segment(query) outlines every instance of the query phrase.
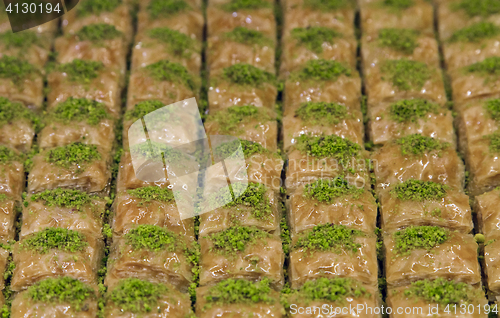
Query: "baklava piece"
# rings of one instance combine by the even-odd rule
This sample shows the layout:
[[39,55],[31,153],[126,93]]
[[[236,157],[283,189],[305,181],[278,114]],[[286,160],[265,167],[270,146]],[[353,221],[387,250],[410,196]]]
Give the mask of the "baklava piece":
[[136,278],[158,283],[168,283],[173,285],[181,291],[186,292],[189,286],[193,281],[194,269],[196,256],[199,252],[197,244],[187,240],[182,236],[167,229],[154,225],[149,225],[143,224],[131,229],[121,237],[114,237],[108,262],[108,273],[104,282],[111,290],[120,283],[121,279],[132,278]]
[[106,200],[86,193],[78,190],[71,190],[58,188],[53,190],[47,190],[40,193],[28,196],[23,207],[23,213],[21,231],[19,235],[21,240],[46,228],[52,227],[78,231],[88,236],[102,239],[103,218],[106,212]]
[[105,192],[109,186],[111,175],[109,167],[111,156],[95,145],[88,145],[80,143],[73,143],[66,146],[62,146],[54,148],[43,150],[32,159],[32,168],[28,177],[28,192],[35,193],[50,189],[63,188],[69,188],[76,189],[88,192]]
[[368,133],[374,144],[384,144],[392,140],[414,134],[419,134],[426,137],[431,137],[455,145],[456,143],[456,137],[454,133],[452,112],[445,107],[431,101],[424,99],[417,98],[415,99],[405,99],[394,102],[387,102],[371,105],[368,109],[369,122],[368,125]]
[[219,282],[213,286],[201,287],[196,290],[197,297],[196,310],[197,317],[202,318],[213,318],[220,317],[224,315],[241,317],[245,317],[249,314],[255,317],[264,317],[275,318],[284,317],[284,310],[280,302],[280,294],[271,288],[269,280],[265,279],[254,283],[245,280],[235,279],[230,279]]
[[377,211],[377,204],[371,192],[362,187],[359,188],[349,184],[341,175],[332,180],[321,179],[309,184],[301,186],[291,195],[287,203],[288,209],[288,218],[290,225],[290,231],[293,236],[322,224],[334,224],[341,225],[368,233],[373,233],[376,227]]
[[38,116],[36,115],[24,105],[19,102],[14,102],[4,97],[0,97],[0,112],[2,115],[2,119],[0,119],[0,144],[8,145],[20,151],[25,152],[30,151],[35,133],[40,127],[41,122]]
[[301,69],[292,73],[285,82],[284,103],[284,116],[294,113],[303,103],[310,102],[334,102],[341,103],[352,109],[360,105],[361,91],[361,80],[358,73],[353,69],[337,61],[320,59],[322,60],[311,60],[306,62]]
[[51,148],[68,145],[75,142],[79,142],[90,145],[95,145],[101,148],[106,152],[111,152],[115,141],[115,123],[114,119],[107,111],[107,107],[102,103],[84,98],[74,98],[70,97],[65,101],[58,104],[49,110],[44,117],[45,126],[39,134],[38,141],[41,148]]
[[159,173],[156,174],[157,180],[147,181],[142,180],[137,178],[134,168],[134,165],[132,161],[132,157],[130,151],[125,151],[122,156],[119,164],[117,182],[117,191],[140,188],[140,187],[155,186],[163,188],[167,188],[170,184],[168,180],[168,174],[166,169],[164,166]]
[[386,277],[388,286],[393,287],[404,286],[416,281],[426,279],[435,279],[439,278],[464,282],[470,285],[478,285],[481,281],[481,273],[477,259],[478,245],[471,234],[464,234],[436,226],[412,226],[384,236]]
[[242,63],[238,63],[220,70],[215,71],[211,73],[210,87],[208,92],[209,108],[212,111],[224,109],[233,106],[238,106],[251,105],[270,109],[274,109],[277,93],[276,80],[274,74],[263,70],[249,64]]
[[245,279],[251,281],[255,281],[267,279],[273,288],[279,289],[283,287],[284,283],[284,275],[283,271],[284,255],[282,248],[282,243],[279,237],[253,227],[235,226],[220,232],[211,234],[204,236],[200,236],[199,240],[201,249],[200,264],[200,286],[210,285],[228,279]]
[[288,114],[282,119],[283,123],[283,129],[284,149],[286,150],[297,144],[299,138],[303,135],[316,136],[331,135],[335,135],[359,144],[364,143],[364,135],[363,116],[358,106],[350,108],[345,105],[340,103],[318,102],[304,102],[295,111]]
[[0,243],[5,244],[9,242],[14,240],[16,233],[16,220],[18,215],[21,210],[20,202],[13,199],[4,194],[0,193]]
[[44,67],[49,57],[50,47],[52,40],[48,35],[39,34],[31,30],[26,30],[22,32],[14,33],[10,30],[0,34],[0,57],[7,56],[17,57],[28,62],[33,65],[41,69]]
[[13,260],[15,264],[15,269],[12,276],[11,287],[13,291],[20,291],[40,281],[48,278],[71,277],[91,286],[95,289],[97,288],[97,272],[101,264],[101,260],[104,255],[104,244],[102,240],[82,233],[78,231],[61,228],[45,228],[45,229],[27,236],[15,244],[13,250]]
[[370,188],[369,166],[368,153],[364,150],[362,146],[349,140],[333,135],[312,136],[306,135],[302,135],[297,138],[297,144],[288,149],[288,166],[286,178],[286,189],[294,191],[299,185],[313,182],[319,179],[333,179],[338,176],[344,176],[351,186]]
[[274,39],[269,37],[262,32],[242,27],[236,27],[235,29],[215,36],[209,37],[207,41],[207,63],[209,71],[214,71],[223,69],[232,65],[240,63],[249,64],[271,73],[275,73],[275,48],[276,44]]
[[272,151],[277,151],[278,128],[278,124],[276,120],[276,114],[271,110],[250,105],[244,106],[234,106],[218,111],[210,112],[205,121],[206,135],[228,135],[236,137],[240,139],[249,141],[260,144],[263,147]]
[[25,160],[24,156],[14,149],[9,147],[0,145],[0,193],[4,194],[16,200],[19,200],[24,189],[25,181],[24,160]]
[[376,237],[372,234],[368,234],[342,225],[328,224],[322,224],[302,233],[291,246],[289,275],[291,287],[297,289],[309,281],[322,278],[346,278],[355,279],[364,284],[371,286],[377,286],[378,269],[377,258]]
[[97,294],[94,288],[71,277],[63,277],[59,278],[49,278],[36,283],[20,293],[16,294],[12,302],[12,307],[11,318],[25,318],[29,317],[48,318],[54,317],[61,318],[69,318],[73,317],[86,318],[93,318],[97,316],[99,309],[98,305]]

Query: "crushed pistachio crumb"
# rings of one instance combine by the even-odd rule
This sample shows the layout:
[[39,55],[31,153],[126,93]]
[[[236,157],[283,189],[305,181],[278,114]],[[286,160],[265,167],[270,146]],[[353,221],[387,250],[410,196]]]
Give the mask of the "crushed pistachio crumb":
[[14,33],[10,31],[5,32],[0,34],[0,42],[8,49],[12,47],[21,48],[26,50],[30,48],[30,47],[34,45],[38,45],[43,44],[41,40],[35,32],[26,30],[28,31]]
[[20,153],[19,155],[15,150],[6,146],[0,145],[0,164],[5,164],[14,161],[23,161],[23,157]]
[[28,62],[15,57],[5,55],[0,58],[0,78],[5,78],[10,79],[16,84],[21,84],[21,82],[29,76],[33,74],[39,72],[33,65]]
[[318,251],[327,251],[336,253],[340,253],[344,250],[349,251],[356,252],[363,246],[360,244],[355,242],[355,239],[364,235],[361,231],[352,229],[342,225],[328,224],[324,224],[322,225],[318,225],[299,238],[294,246],[294,249],[303,249],[304,252],[311,251],[311,252]]
[[457,31],[450,37],[449,42],[477,42],[483,39],[495,37],[500,34],[500,27],[499,27],[492,23],[483,21],[461,29]]
[[158,81],[168,81],[182,84],[194,92],[196,89],[196,85],[192,76],[186,68],[182,64],[165,60],[163,60],[158,62],[151,64],[145,67],[145,70],[149,73],[151,77]]
[[400,200],[407,201],[418,201],[420,202],[428,200],[436,201],[445,197],[449,188],[448,186],[438,183],[430,181],[425,181],[410,179],[398,185],[390,192]]
[[36,130],[41,127],[41,123],[40,118],[20,102],[14,102],[4,97],[0,97],[0,127],[9,124],[16,120],[26,119],[31,122]]
[[87,0],[78,5],[77,12],[78,16],[99,15],[104,12],[110,12],[114,10],[121,4],[122,0]]
[[80,165],[101,159],[101,155],[97,149],[96,145],[88,145],[77,142],[66,146],[62,146],[51,149],[45,152],[45,159],[47,162],[55,164],[57,166],[65,168],[69,168],[74,165]]
[[310,8],[314,10],[323,11],[329,11],[341,9],[348,7],[354,7],[355,3],[354,1],[348,0],[304,0],[303,4],[305,8]]
[[[187,166],[193,161],[193,157],[192,157],[181,150],[173,148],[166,144],[158,142],[148,141],[139,144],[133,145],[130,150],[131,154],[132,154],[138,158],[142,158],[145,160],[157,160],[163,156],[170,163],[175,163],[180,164]],[[181,168],[178,165],[177,168]]]
[[230,31],[224,34],[225,38],[231,41],[248,45],[266,46],[270,46],[274,45],[273,41],[269,38],[265,36],[263,32],[258,31],[239,26]]
[[122,32],[116,29],[114,25],[103,23],[98,23],[94,24],[87,25],[80,29],[75,35],[82,41],[101,42],[99,41],[111,40],[123,36]]
[[192,54],[196,46],[196,41],[187,35],[179,31],[164,27],[159,28],[154,28],[147,32],[150,38],[157,40],[167,45],[168,45],[168,50],[173,54],[177,56],[188,57]]
[[485,60],[470,65],[465,68],[466,72],[469,73],[477,73],[483,75],[499,75],[500,73],[500,57],[491,57],[484,59]]
[[409,287],[404,290],[404,296],[408,298],[415,298],[422,299],[429,303],[436,303],[445,306],[453,304],[460,304],[464,303],[469,304],[474,304],[484,297],[483,291],[463,282],[459,282],[442,278],[439,278],[435,280],[428,280],[428,279],[412,282]]
[[241,279],[227,279],[209,288],[209,289],[205,298],[207,304],[215,304],[219,305],[232,304],[253,304],[258,303],[273,304],[276,300],[270,294],[272,290],[268,279],[264,279],[258,282],[252,282]]
[[219,131],[222,133],[231,133],[239,134],[245,132],[242,126],[252,121],[256,121],[260,124],[273,120],[268,111],[263,108],[250,105],[245,105],[243,106],[233,106],[217,112],[213,115],[208,114],[207,121],[208,122],[212,121],[217,123],[219,127]]
[[425,82],[431,79],[432,73],[426,63],[405,59],[398,60],[389,60],[382,63],[381,71],[388,76],[383,78],[383,80],[391,81],[394,86],[403,91],[414,90],[419,90],[424,86]]
[[161,188],[157,186],[146,186],[148,187],[143,187],[131,190],[127,190],[127,193],[144,201],[145,202],[149,202],[154,200],[156,201],[169,202],[174,200],[174,195],[171,189],[165,188]]
[[236,152],[240,147],[240,145],[245,158],[248,158],[255,154],[265,154],[270,155],[275,157],[279,157],[278,153],[273,153],[268,150],[258,143],[246,140],[238,139],[228,142],[226,142],[216,147],[213,155],[217,158],[224,159],[229,158],[237,154]]
[[343,177],[340,176],[330,180],[321,179],[305,186],[303,195],[307,198],[312,198],[320,202],[330,204],[334,202],[337,198],[345,196],[352,196],[355,198],[359,197],[365,190],[354,185],[350,185],[348,181]]
[[60,207],[73,208],[79,210],[83,207],[89,205],[94,197],[82,191],[69,189],[64,189],[58,188],[51,190],[46,190],[40,193],[34,194],[30,197],[30,201],[44,201],[44,205],[51,207],[56,206]]
[[300,44],[304,46],[308,49],[314,52],[319,53],[323,52],[323,44],[326,43],[333,44],[335,39],[336,38],[341,37],[341,34],[333,29],[325,27],[309,27],[305,28],[294,28],[291,32],[292,37],[297,40]]
[[34,251],[40,254],[47,254],[50,250],[55,249],[61,250],[66,252],[75,253],[83,250],[88,244],[84,235],[77,231],[60,228],[45,228],[44,230],[37,232],[21,241],[20,245],[21,249],[25,249]]
[[125,119],[128,120],[136,120],[141,118],[153,112],[166,106],[163,102],[156,100],[150,100],[146,101],[142,101],[135,105],[133,109],[126,112],[125,115]]
[[424,99],[404,99],[406,100],[401,100],[392,104],[389,111],[390,117],[393,120],[400,123],[405,122],[410,122],[415,123],[420,119],[425,117],[428,113],[438,113],[440,109],[439,105]]
[[414,0],[384,0],[383,3],[385,6],[390,7],[396,9],[407,9],[413,6],[414,4]]
[[341,120],[353,117],[348,111],[346,106],[338,103],[318,102],[307,102],[302,104],[295,112],[295,117],[302,119],[306,123],[313,125],[319,125],[323,126],[334,125],[339,124]]
[[316,60],[311,60],[307,61],[303,69],[296,72],[292,73],[290,78],[293,80],[304,80],[327,81],[335,81],[342,75],[350,77],[352,74],[351,70],[338,61],[330,60],[318,59]]
[[153,283],[135,278],[127,278],[120,281],[116,287],[106,296],[107,300],[119,308],[121,312],[144,313],[149,313],[156,307],[160,299],[169,293],[169,289],[166,285],[159,283]]
[[492,99],[485,102],[484,106],[490,117],[494,120],[500,120],[500,99]]
[[485,138],[489,140],[490,146],[489,144],[489,149],[491,153],[499,153],[500,151],[500,131],[499,133],[498,131],[494,133],[489,135],[486,135]]
[[228,67],[224,68],[223,73],[223,77],[230,82],[238,85],[259,86],[265,83],[275,83],[275,76],[268,72],[249,64],[243,63],[239,63]]
[[450,235],[449,230],[438,226],[412,226],[394,233],[393,236],[395,244],[393,252],[395,254],[403,256],[409,255],[413,250],[422,249],[429,251],[448,240]]
[[220,232],[208,235],[208,237],[212,242],[214,251],[219,254],[224,255],[233,256],[239,252],[243,252],[247,247],[256,243],[259,241],[264,241],[271,236],[270,234],[254,227],[234,226]]
[[156,19],[161,17],[165,17],[177,14],[183,11],[189,10],[191,9],[188,3],[184,0],[151,0],[147,8],[148,8],[151,19]]
[[452,9],[457,10],[464,10],[469,17],[473,17],[477,16],[486,17],[500,12],[500,3],[496,0],[462,0],[452,4]]
[[226,11],[230,12],[242,10],[254,10],[266,8],[271,8],[272,4],[268,1],[264,0],[232,0],[228,3],[221,6]]
[[379,45],[383,47],[388,47],[395,50],[399,51],[405,54],[412,54],[418,46],[417,37],[418,39],[419,32],[415,30],[410,29],[394,28],[386,28],[379,31]]
[[297,149],[303,153],[314,157],[325,158],[325,157],[337,159],[341,163],[348,163],[353,158],[359,157],[362,149],[360,145],[349,140],[335,135],[319,136],[310,136],[305,134],[297,137]]
[[419,134],[413,134],[408,136],[401,138],[395,141],[400,146],[402,155],[419,155],[430,152],[435,151],[440,151],[446,149],[451,145],[448,143],[439,141],[439,140],[429,137],[423,136]]
[[27,289],[26,296],[33,302],[37,302],[53,304],[65,304],[69,303],[74,311],[85,311],[85,301],[96,299],[96,295],[93,289],[85,284],[76,279],[69,277],[61,277],[59,278],[48,278],[34,284]]
[[56,68],[57,71],[67,74],[69,80],[73,82],[88,83],[92,80],[97,78],[102,70],[104,70],[104,65],[102,62],[86,60],[76,59],[69,63],[58,65]]
[[107,112],[107,107],[102,103],[92,100],[84,98],[77,98],[69,97],[67,100],[58,104],[48,112],[47,118],[48,120],[48,124],[53,121],[61,122],[65,124],[69,124],[72,122],[79,122],[84,121],[91,125],[98,125],[102,120],[112,118]]
[[159,226],[143,224],[138,226],[127,233],[124,236],[126,243],[131,246],[135,250],[144,249],[153,252],[158,252],[163,250],[174,251],[181,241],[177,234]]
[[299,296],[311,301],[320,300],[335,302],[342,302],[348,298],[369,298],[371,295],[359,281],[349,278],[341,278],[337,277],[331,279],[322,277],[316,280],[306,282],[298,291]]

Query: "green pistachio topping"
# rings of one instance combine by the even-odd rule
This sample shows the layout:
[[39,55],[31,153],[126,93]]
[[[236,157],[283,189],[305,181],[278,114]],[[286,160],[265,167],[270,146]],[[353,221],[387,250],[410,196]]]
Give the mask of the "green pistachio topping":
[[439,278],[435,280],[428,280],[428,279],[412,282],[409,287],[405,289],[404,296],[410,298],[417,298],[429,303],[436,303],[442,305],[443,307],[447,305],[464,303],[469,304],[473,304],[484,297],[484,293],[481,289],[477,289],[466,283],[447,280],[443,278]]
[[423,249],[429,251],[435,247],[445,242],[449,239],[449,230],[443,228],[438,226],[412,226],[400,231],[395,232],[393,236],[395,243],[393,253],[404,256],[411,254],[412,250]]
[[237,155],[237,151],[240,147],[240,145],[245,158],[248,158],[255,154],[264,154],[279,157],[278,153],[273,153],[268,150],[261,145],[257,143],[250,141],[239,139],[230,142],[226,142],[215,148],[214,155],[217,158],[224,159],[232,157]]
[[480,22],[464,28],[457,31],[450,37],[449,42],[477,42],[484,39],[495,37],[500,34],[500,28],[494,24],[490,22]]
[[0,202],[7,200],[9,198],[6,194],[0,193]]
[[77,8],[77,13],[79,16],[98,15],[104,12],[110,12],[116,9],[122,2],[121,0],[86,0],[79,4]]
[[149,13],[151,18],[156,19],[161,17],[165,17],[177,14],[183,11],[191,9],[189,5],[186,1],[182,0],[151,0],[148,6]]
[[388,76],[383,78],[383,80],[391,81],[394,86],[403,91],[414,90],[420,90],[431,77],[432,73],[426,63],[405,59],[401,59],[399,60],[390,60],[383,62],[380,70]]
[[179,83],[184,85],[191,90],[194,91],[196,90],[196,86],[192,76],[186,68],[182,64],[166,60],[162,60],[153,64],[151,64],[145,67],[146,71],[157,81],[167,81],[172,82]]
[[311,301],[320,300],[334,302],[341,302],[348,298],[369,298],[371,295],[361,283],[356,280],[349,278],[335,278],[331,279],[327,278],[320,278],[312,281],[307,281],[299,290],[299,296]]
[[13,149],[6,146],[0,145],[0,164],[5,164],[9,162],[16,161],[23,161],[23,156],[19,154],[14,150]]
[[500,151],[500,131],[499,133],[498,131],[494,133],[486,136],[484,137],[489,140],[490,143],[489,148],[490,152],[495,153],[499,153]]
[[76,36],[82,41],[101,42],[99,41],[111,40],[123,36],[122,32],[116,29],[114,25],[103,23],[98,23],[96,24],[86,25],[76,33]]
[[399,51],[405,54],[412,54],[418,46],[417,37],[418,39],[419,32],[415,30],[409,29],[389,28],[379,30],[379,38],[378,38],[380,46],[384,47],[388,47],[397,51]]
[[300,237],[294,246],[295,250],[301,248],[305,251],[327,251],[336,253],[340,253],[344,250],[356,252],[363,246],[355,241],[356,238],[364,235],[361,231],[352,229],[342,225],[328,224],[316,225],[312,230],[307,232],[307,234]]
[[31,64],[25,61],[18,58],[4,55],[4,56],[0,58],[0,78],[6,78],[11,79],[14,83],[19,84],[30,75],[38,72],[36,68]]
[[134,106],[133,110],[130,110],[125,113],[125,119],[128,120],[134,120],[139,119],[153,112],[166,106],[163,102],[156,100],[150,100],[148,101],[143,101],[139,103]]
[[400,123],[405,122],[410,122],[414,123],[423,118],[430,113],[438,113],[440,109],[439,105],[424,99],[412,99],[408,100],[401,100],[391,105],[389,110],[390,118],[395,121]]
[[414,4],[414,0],[384,0],[383,3],[385,6],[390,7],[396,9],[406,9],[412,7]]
[[41,40],[35,32],[31,31],[26,31],[14,33],[10,31],[8,31],[0,34],[0,42],[8,49],[12,47],[19,48],[27,50],[32,46],[41,44]]
[[219,254],[233,256],[237,253],[245,251],[247,247],[260,241],[264,241],[270,237],[270,234],[254,227],[235,226],[219,232],[209,235],[209,238],[212,242],[214,251]]
[[496,0],[461,0],[460,2],[452,4],[452,9],[459,10],[464,10],[469,17],[473,17],[477,16],[486,17],[500,12],[500,3]]
[[356,198],[364,192],[364,188],[359,188],[353,185],[350,185],[348,181],[343,177],[337,177],[332,180],[325,180],[321,179],[314,182],[315,183],[307,184],[304,188],[304,196],[308,198],[313,198],[318,201],[329,204],[333,203],[337,198],[345,196],[352,196]]
[[145,202],[156,201],[169,202],[174,200],[174,196],[173,191],[167,188],[162,188],[155,186],[148,186],[131,190],[127,190],[127,193],[144,201]]
[[499,75],[500,73],[500,57],[489,57],[480,62],[475,63],[470,65],[471,66],[466,67],[466,72],[471,73],[478,73],[482,75]]
[[341,104],[336,103],[320,102],[309,102],[301,104],[300,108],[295,111],[295,117],[299,118],[308,124],[326,126],[331,125],[335,125],[339,124],[341,120],[353,117],[348,111],[346,106]]
[[436,201],[445,197],[449,188],[448,186],[434,182],[430,181],[423,181],[411,179],[397,185],[391,192],[394,195],[400,200],[407,201],[418,201],[420,202],[428,200]]
[[500,99],[492,99],[485,102],[484,106],[490,117],[494,120],[500,120]]
[[247,105],[243,106],[233,106],[217,112],[213,115],[208,115],[207,121],[212,121],[218,124],[220,133],[231,133],[240,134],[244,132],[243,125],[247,124],[252,121],[256,121],[260,124],[274,120],[266,109],[265,109],[251,105]]
[[96,145],[88,145],[76,142],[65,146],[56,147],[56,148],[48,150],[45,154],[46,161],[60,167],[69,168],[74,165],[80,165],[92,162],[92,161],[101,159],[101,155],[97,149]]
[[190,156],[181,150],[175,149],[168,145],[158,142],[149,141],[139,144],[135,145],[131,147],[130,151],[133,155],[146,160],[163,160],[162,157],[166,159],[168,163],[176,163],[180,165],[187,165],[193,161],[193,157]]
[[242,10],[255,10],[265,8],[271,8],[272,4],[269,2],[265,0],[232,0],[228,3],[223,5],[222,8],[226,11],[230,12]]
[[23,249],[31,250],[44,255],[53,249],[61,250],[66,252],[75,253],[83,250],[88,244],[84,235],[77,231],[60,228],[45,228],[45,229],[32,235],[21,241],[20,246]]
[[304,0],[304,7],[314,9],[312,10],[325,11],[329,11],[336,10],[348,7],[353,7],[355,2],[350,0]]
[[85,284],[76,279],[69,277],[61,277],[59,278],[49,278],[36,283],[27,289],[26,295],[32,302],[54,304],[70,304],[75,311],[82,311],[87,310],[84,308],[86,300],[96,299],[96,295],[93,289]]
[[159,300],[170,292],[167,286],[161,283],[157,284],[135,278],[127,278],[120,281],[116,287],[106,296],[106,299],[111,302],[120,309],[121,312],[144,313],[150,313],[157,305]]
[[343,65],[342,63],[332,60],[317,59],[319,60],[310,60],[306,62],[305,67],[301,70],[292,74],[291,77],[292,80],[303,80],[326,81],[334,81],[338,79],[341,75],[347,76],[351,76],[352,74],[351,70]]
[[177,56],[186,57],[190,57],[196,46],[196,41],[187,35],[181,32],[164,27],[151,29],[148,33],[149,37],[157,40],[167,45],[169,51],[173,54]]
[[425,153],[429,153],[433,151],[440,151],[445,149],[449,147],[449,143],[439,141],[439,140],[429,137],[423,136],[419,134],[413,134],[396,140],[396,143],[401,146],[401,151],[402,155],[420,155]]
[[305,28],[294,28],[291,32],[292,37],[298,41],[298,43],[304,46],[308,49],[314,52],[319,53],[323,52],[323,44],[326,43],[333,44],[335,39],[336,38],[341,37],[341,34],[333,29],[324,27],[309,27]]
[[104,64],[101,62],[86,60],[76,59],[69,63],[58,65],[56,68],[57,71],[67,74],[69,80],[73,82],[88,83],[92,80],[98,77],[100,71],[104,70]]
[[84,98],[77,98],[69,97],[65,102],[60,103],[54,108],[49,111],[48,115],[49,123],[52,121],[57,121],[65,124],[69,124],[73,122],[80,122],[84,121],[90,125],[98,125],[102,120],[112,118],[107,112],[107,107],[102,103],[92,100]]
[[336,159],[342,163],[347,163],[353,158],[359,157],[362,149],[360,145],[349,140],[334,135],[320,136],[316,137],[303,134],[297,138],[297,149],[303,153],[314,157],[323,158],[327,157]]
[[60,207],[73,208],[79,210],[83,207],[91,204],[93,197],[85,192],[77,190],[56,188],[58,189],[46,190],[40,193],[32,195],[30,198],[31,201],[44,201],[44,205],[51,207],[56,206]]
[[207,304],[216,304],[220,306],[230,304],[250,304],[261,303],[272,304],[276,301],[270,294],[272,290],[268,278],[255,283],[241,279],[227,279],[211,287],[205,297]]
[[262,85],[264,83],[275,83],[275,76],[268,72],[249,64],[242,63],[238,63],[228,67],[224,68],[223,73],[224,78],[232,83],[239,85],[258,86]]
[[130,231],[124,235],[127,244],[131,246],[135,250],[144,249],[153,252],[157,252],[165,250],[173,252],[181,241],[177,234],[166,229],[155,225],[148,225],[140,225]]
[[41,127],[41,122],[38,116],[37,116],[25,106],[21,103],[17,102],[13,102],[8,99],[4,97],[0,97],[0,127],[10,124],[14,121],[17,120],[25,119],[31,122],[34,126],[36,130]]
[[231,41],[248,45],[252,45],[263,46],[267,45],[270,46],[274,45],[273,41],[269,38],[264,35],[264,33],[254,30],[249,29],[244,27],[238,26],[231,31],[224,34],[225,38]]

